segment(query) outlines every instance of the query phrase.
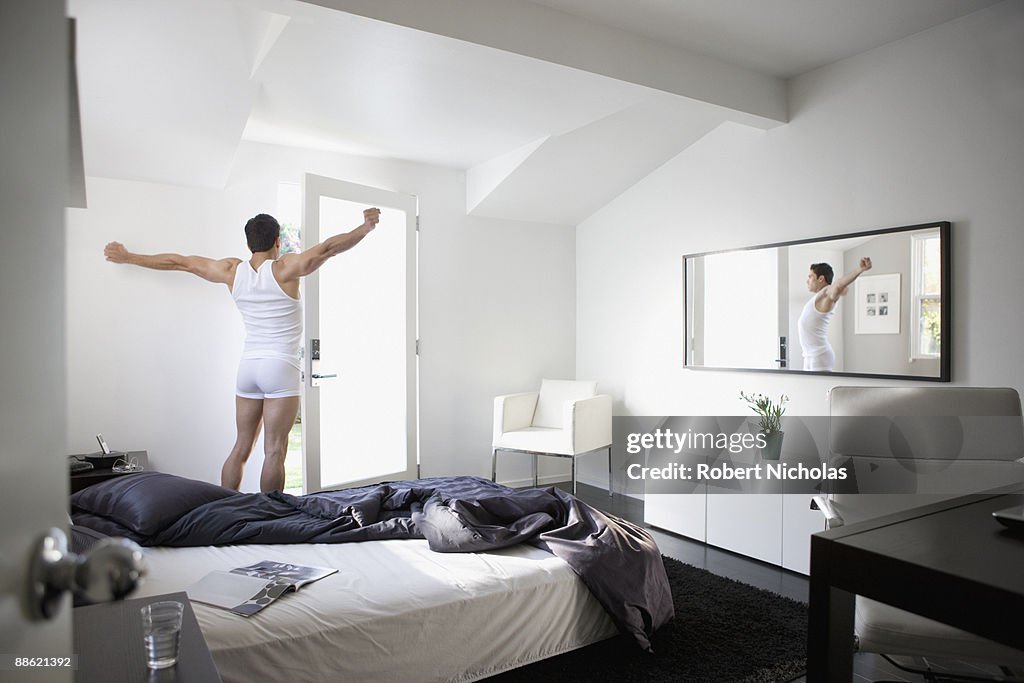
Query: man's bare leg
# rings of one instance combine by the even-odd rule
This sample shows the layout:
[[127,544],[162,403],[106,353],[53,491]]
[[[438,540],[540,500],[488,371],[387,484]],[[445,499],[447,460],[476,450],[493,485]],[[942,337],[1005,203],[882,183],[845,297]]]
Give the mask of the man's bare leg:
[[238,490],[242,479],[244,465],[253,450],[257,438],[259,434],[262,420],[264,399],[252,399],[236,396],[236,441],[222,468],[221,479],[222,486]]
[[261,474],[261,491],[266,492],[283,490],[285,481],[285,463],[289,434],[295,422],[301,399],[296,396],[283,398],[265,399],[263,409],[265,458]]

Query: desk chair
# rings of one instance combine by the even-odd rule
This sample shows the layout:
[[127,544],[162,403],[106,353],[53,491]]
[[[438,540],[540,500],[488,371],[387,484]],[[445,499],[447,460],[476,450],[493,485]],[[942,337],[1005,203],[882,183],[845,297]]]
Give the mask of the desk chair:
[[[831,528],[957,496],[1024,481],[1024,435],[1019,394],[1013,389],[954,387],[834,387],[829,394],[829,446],[832,466],[852,466],[858,493],[845,492],[840,482],[828,496],[815,496],[810,507],[822,510]],[[856,600],[855,641],[857,651],[880,653],[896,666],[924,675],[927,680],[982,680],[976,668],[968,676],[938,673],[933,665],[938,660],[993,663],[1002,666],[1002,674],[993,680],[1024,680],[1024,653],[967,632],[858,596]],[[912,667],[893,660],[893,656],[912,659]]]
[[608,495],[612,495],[611,449],[612,441],[612,400],[609,395],[596,393],[596,382],[543,379],[539,392],[528,392],[499,396],[494,399],[494,411],[492,451],[492,481],[496,481],[497,457],[499,451],[519,452],[532,455],[532,471],[534,488],[538,485],[537,457],[541,455],[567,458],[571,460],[572,493],[576,495],[576,459],[581,456],[603,450],[608,451]]

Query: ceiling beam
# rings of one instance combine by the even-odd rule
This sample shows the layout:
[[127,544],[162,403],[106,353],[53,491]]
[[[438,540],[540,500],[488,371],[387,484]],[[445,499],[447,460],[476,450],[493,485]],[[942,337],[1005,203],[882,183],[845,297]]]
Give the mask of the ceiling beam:
[[318,0],[305,0],[312,4],[494,48],[637,84],[722,107],[725,118],[761,128],[772,128],[788,121],[785,80],[758,73],[712,58],[522,0]]
[[[578,225],[606,204],[723,123],[718,113],[708,106],[661,93],[653,93],[649,99],[575,130],[539,141],[526,150],[520,151],[514,167],[507,166],[499,176],[493,169],[494,160],[469,169],[467,173],[467,213],[480,216],[566,225]],[[492,178],[490,183],[479,183],[480,176]]]

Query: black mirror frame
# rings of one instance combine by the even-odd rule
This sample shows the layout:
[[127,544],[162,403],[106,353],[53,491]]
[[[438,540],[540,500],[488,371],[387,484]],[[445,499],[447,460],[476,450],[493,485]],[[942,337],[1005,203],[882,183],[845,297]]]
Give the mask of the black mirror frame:
[[[797,376],[805,375],[859,377],[936,382],[951,382],[952,347],[951,340],[952,318],[951,257],[951,221],[936,221],[915,225],[886,228],[799,240],[771,243],[740,248],[687,254],[682,256],[683,292],[683,369],[713,371],[770,373]],[[782,247],[918,230],[938,227],[940,236],[940,263],[941,269],[940,286],[941,346],[938,376],[897,375],[893,374],[820,371],[808,371],[800,369],[721,367],[712,367],[692,365],[686,362],[690,355],[690,341],[687,328],[687,259],[723,253]]]

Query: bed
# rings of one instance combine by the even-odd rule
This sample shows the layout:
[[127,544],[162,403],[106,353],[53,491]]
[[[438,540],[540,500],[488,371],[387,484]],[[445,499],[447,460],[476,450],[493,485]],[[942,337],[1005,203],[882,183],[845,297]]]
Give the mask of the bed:
[[473,681],[587,645],[625,631],[642,647],[650,647],[646,636],[672,616],[671,600],[657,548],[645,531],[601,514],[557,490],[517,492],[476,477],[426,479],[299,497],[282,494],[240,494],[208,484],[157,473],[144,473],[92,486],[72,496],[73,534],[126,536],[144,545],[150,573],[136,596],[150,596],[183,590],[206,574],[266,560],[339,568],[338,572],[285,596],[249,619],[196,602],[192,606],[224,681],[260,680]]

